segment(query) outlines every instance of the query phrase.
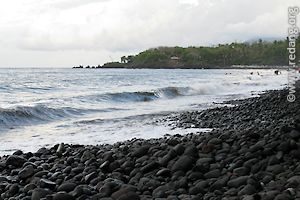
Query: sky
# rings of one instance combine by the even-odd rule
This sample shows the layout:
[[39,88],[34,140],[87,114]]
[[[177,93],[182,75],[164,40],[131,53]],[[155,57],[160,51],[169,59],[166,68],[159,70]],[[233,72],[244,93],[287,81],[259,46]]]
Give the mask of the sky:
[[300,5],[299,0],[125,0],[0,0],[0,67],[69,67],[81,65],[96,65],[112,61],[119,61],[121,56],[135,54],[147,49],[160,46],[209,46],[221,43],[241,42],[261,38],[285,38],[287,34],[287,7]]

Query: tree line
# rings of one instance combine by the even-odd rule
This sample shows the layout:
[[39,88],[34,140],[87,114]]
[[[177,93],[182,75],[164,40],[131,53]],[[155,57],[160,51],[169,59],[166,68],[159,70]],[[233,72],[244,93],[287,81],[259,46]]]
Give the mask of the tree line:
[[[202,46],[198,47],[190,46],[192,47],[163,47],[151,48],[136,55],[122,56],[120,62],[112,62],[106,63],[100,68],[226,68],[238,65],[243,65],[250,66],[248,65],[269,66],[288,66],[288,53],[287,49],[288,45],[288,39],[284,40],[268,42],[260,40],[250,43],[238,43],[236,42],[228,44],[220,44],[215,46],[207,47]],[[297,58],[300,59],[300,38],[296,39]]]

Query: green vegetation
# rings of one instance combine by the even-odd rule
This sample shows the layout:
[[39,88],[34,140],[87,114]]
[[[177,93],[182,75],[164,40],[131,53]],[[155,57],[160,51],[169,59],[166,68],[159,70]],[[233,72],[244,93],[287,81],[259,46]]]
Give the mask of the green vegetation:
[[[213,47],[189,47],[185,48],[181,47],[163,47],[153,48],[142,52],[136,55],[124,56],[121,58],[121,62],[106,63],[103,67],[106,68],[110,68],[115,67],[120,68],[222,68],[229,67],[236,65],[283,66],[288,65],[288,53],[287,49],[288,45],[288,40],[280,41],[267,42],[260,40],[252,43],[239,43],[223,44]],[[296,44],[298,49],[297,58],[300,58],[300,40],[298,36]]]

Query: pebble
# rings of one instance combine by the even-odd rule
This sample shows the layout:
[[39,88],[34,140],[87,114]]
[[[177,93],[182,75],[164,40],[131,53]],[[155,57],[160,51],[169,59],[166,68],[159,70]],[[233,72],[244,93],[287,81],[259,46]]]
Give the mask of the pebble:
[[287,103],[286,98],[287,91],[280,90],[265,93],[258,97],[235,101],[236,106],[222,106],[202,111],[185,112],[168,118],[178,127],[193,127],[197,128],[212,127],[213,131],[206,133],[197,133],[182,135],[167,136],[157,139],[134,139],[114,144],[93,145],[73,145],[61,143],[49,148],[41,148],[35,153],[24,153],[18,150],[9,156],[0,157],[0,199],[26,199],[38,200],[42,199],[65,200],[71,199],[112,200],[209,200],[236,200],[240,199],[247,200],[282,200],[297,199],[299,195],[300,179],[300,147],[299,143],[300,111],[299,97],[295,103]]

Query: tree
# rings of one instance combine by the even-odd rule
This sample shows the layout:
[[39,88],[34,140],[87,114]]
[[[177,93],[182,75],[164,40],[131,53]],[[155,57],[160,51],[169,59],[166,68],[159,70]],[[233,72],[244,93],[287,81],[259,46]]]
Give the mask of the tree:
[[126,56],[122,56],[121,59],[121,63],[127,63],[127,59]]

